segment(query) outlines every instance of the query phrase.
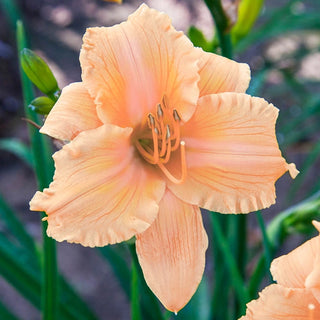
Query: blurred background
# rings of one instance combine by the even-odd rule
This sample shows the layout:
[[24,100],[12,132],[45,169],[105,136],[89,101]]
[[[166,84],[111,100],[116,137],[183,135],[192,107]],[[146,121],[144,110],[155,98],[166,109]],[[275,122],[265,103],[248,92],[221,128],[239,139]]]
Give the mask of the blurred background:
[[[289,0],[266,0],[259,18],[252,31],[234,46],[234,60],[249,63],[252,73],[252,81],[249,90],[250,94],[263,97],[280,109],[280,114],[277,129],[279,144],[288,162],[295,162],[301,173],[293,183],[287,174],[277,184],[277,204],[263,212],[266,221],[289,206],[309,196],[320,189],[320,98],[320,4],[318,0],[293,1]],[[82,37],[87,27],[96,26],[108,26],[124,21],[144,1],[124,0],[121,5],[100,0],[0,0],[0,194],[17,213],[31,235],[40,241],[41,237],[40,218],[39,213],[29,213],[28,203],[37,188],[32,168],[16,154],[8,151],[8,144],[13,138],[28,145],[27,125],[23,118],[23,105],[15,36],[15,22],[18,17],[23,19],[30,42],[30,48],[36,51],[51,67],[61,89],[70,82],[80,81],[79,51],[81,47]],[[58,257],[60,269],[83,298],[92,308],[100,319],[130,319],[130,309],[128,300],[100,252],[74,244],[58,243]],[[201,30],[209,43],[215,34],[213,20],[203,1],[145,0],[149,6],[167,13],[171,17],[175,28],[187,33],[192,25]],[[0,301],[23,319],[40,319],[40,313],[28,300],[23,298],[0,274]],[[249,214],[250,224],[249,240],[253,246],[260,241],[261,236],[253,216]],[[0,217],[0,232],[9,238],[10,234]],[[293,249],[299,239],[287,243],[284,252]],[[234,1],[225,1],[226,8],[232,13]],[[205,271],[209,274],[213,266],[208,265]]]

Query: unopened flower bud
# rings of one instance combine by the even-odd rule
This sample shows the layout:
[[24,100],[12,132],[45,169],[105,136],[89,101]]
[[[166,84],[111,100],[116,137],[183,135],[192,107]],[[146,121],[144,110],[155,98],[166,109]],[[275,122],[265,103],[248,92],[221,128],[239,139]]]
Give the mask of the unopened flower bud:
[[49,98],[45,96],[35,98],[29,105],[29,108],[38,113],[44,115],[48,115],[52,108],[55,103],[54,101]]
[[38,87],[40,91],[47,95],[51,95],[55,93],[55,92],[59,90],[57,82],[52,72],[46,62],[31,50],[26,48],[25,48],[20,52],[21,65],[28,78],[32,81],[34,85]]

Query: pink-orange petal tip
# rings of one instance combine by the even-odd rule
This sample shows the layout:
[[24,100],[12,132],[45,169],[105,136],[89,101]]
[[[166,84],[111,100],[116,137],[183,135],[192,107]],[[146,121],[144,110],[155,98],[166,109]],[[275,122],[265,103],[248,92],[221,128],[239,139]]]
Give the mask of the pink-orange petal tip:
[[294,180],[296,177],[299,173],[299,172],[296,168],[296,167],[294,163],[291,163],[287,165],[287,169],[289,170],[290,177],[291,176]]
[[314,226],[319,232],[320,234],[320,222],[315,220],[313,220],[312,223]]

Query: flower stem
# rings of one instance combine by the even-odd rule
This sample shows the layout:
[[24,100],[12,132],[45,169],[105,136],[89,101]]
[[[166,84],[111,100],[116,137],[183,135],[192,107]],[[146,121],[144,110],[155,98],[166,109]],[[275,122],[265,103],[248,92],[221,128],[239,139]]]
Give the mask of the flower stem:
[[[212,242],[211,240],[212,248],[212,253],[214,264],[213,272],[214,286],[212,294],[211,301],[210,319],[220,320],[224,320],[228,319],[228,311],[225,305],[225,301],[228,301],[229,295],[229,288],[230,280],[223,264],[218,262],[223,261],[223,256],[220,250],[218,243],[215,238],[215,234],[212,229]],[[211,221],[211,222],[216,224],[218,228],[222,228],[226,221],[226,217],[218,213],[212,212],[211,211],[210,215],[215,215]]]
[[[159,320],[163,320],[164,318],[157,299],[145,282],[142,270],[140,266],[136,252],[135,243],[130,243],[130,240],[128,246],[132,259],[132,265],[134,265],[132,271],[131,290],[131,304],[132,318],[133,320],[138,319]],[[140,292],[141,299],[137,299],[139,298],[138,293]],[[133,318],[134,315],[138,318]]]
[[[131,278],[131,319],[134,320],[142,320],[140,309],[139,300],[139,289],[138,276],[137,263],[136,259],[132,259]],[[129,250],[134,250],[134,248],[133,248]]]
[[223,56],[231,59],[233,54],[232,51],[232,46],[230,34],[228,28],[229,30],[229,22],[227,17],[223,9],[221,2],[221,0],[204,0],[212,16],[216,26],[217,32],[222,53]]
[[[261,229],[262,236],[264,249],[265,253],[265,260],[266,270],[269,270],[271,264],[272,258],[272,250],[271,246],[267,233],[263,218],[260,211],[258,211],[257,210],[256,215],[260,229]],[[268,271],[270,280],[272,283],[273,279],[271,273]]]
[[[47,222],[42,223],[43,247],[43,270],[42,295],[42,319],[47,320],[53,320],[58,319],[58,290],[57,286],[58,280],[56,250],[55,240],[46,236]],[[28,126],[32,150],[35,162],[35,171],[39,189],[42,190],[47,187],[52,179],[54,168],[51,154],[52,154],[49,141],[39,133],[37,129],[31,125]],[[21,69],[21,79],[23,92],[25,111],[27,118],[36,123],[40,123],[37,114],[27,107],[34,97],[32,87],[29,80]],[[26,47],[26,39],[22,22],[18,20],[17,25],[17,38],[18,52],[21,52],[22,49]]]

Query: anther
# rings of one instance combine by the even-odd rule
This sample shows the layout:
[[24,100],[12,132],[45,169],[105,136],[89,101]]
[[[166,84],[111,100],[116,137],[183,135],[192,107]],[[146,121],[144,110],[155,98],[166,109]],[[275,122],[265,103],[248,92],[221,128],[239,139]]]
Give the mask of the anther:
[[157,107],[157,113],[158,119],[161,119],[163,116],[163,111],[160,104],[158,104]]
[[166,95],[163,95],[162,102],[162,104],[164,108],[168,108],[168,99]]
[[169,125],[166,125],[166,140],[169,140],[171,136],[171,134]]
[[154,130],[157,135],[159,135],[159,131],[155,126]]
[[176,109],[173,109],[173,116],[175,121],[180,122],[181,120],[181,119]]
[[148,116],[149,121],[149,125],[151,128],[155,126],[155,119],[151,113],[149,113]]

